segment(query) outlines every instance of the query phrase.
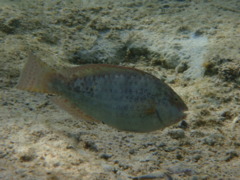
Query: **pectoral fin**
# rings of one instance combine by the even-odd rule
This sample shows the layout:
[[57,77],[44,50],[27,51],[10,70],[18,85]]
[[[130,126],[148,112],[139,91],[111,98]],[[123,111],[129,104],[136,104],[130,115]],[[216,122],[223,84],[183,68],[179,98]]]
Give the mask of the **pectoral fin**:
[[55,96],[50,99],[61,108],[63,109],[73,116],[78,119],[82,119],[94,122],[100,122],[98,121],[92,117],[86,114],[73,103],[67,99],[59,96]]

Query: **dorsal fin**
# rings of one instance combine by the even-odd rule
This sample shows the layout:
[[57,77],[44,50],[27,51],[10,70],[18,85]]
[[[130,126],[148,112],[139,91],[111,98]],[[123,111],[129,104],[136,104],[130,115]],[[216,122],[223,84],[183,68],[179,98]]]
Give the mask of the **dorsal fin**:
[[89,65],[84,65],[73,67],[68,67],[61,70],[61,74],[62,74],[66,77],[81,77],[85,76],[92,75],[108,74],[113,72],[116,73],[125,72],[123,73],[131,72],[129,73],[137,72],[143,74],[149,74],[147,73],[134,68],[120,66],[107,64],[87,64]]

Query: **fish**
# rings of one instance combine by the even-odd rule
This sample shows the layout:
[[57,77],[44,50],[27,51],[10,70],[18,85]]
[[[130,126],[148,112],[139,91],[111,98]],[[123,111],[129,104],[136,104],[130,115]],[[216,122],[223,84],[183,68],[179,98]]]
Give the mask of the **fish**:
[[133,68],[107,64],[89,64],[72,67],[57,68],[53,68],[31,53],[22,71],[16,88],[32,92],[36,92],[50,94],[54,95],[52,101],[64,110],[78,119],[103,123],[118,130],[134,132],[149,132],[164,128],[176,123],[185,118],[188,108],[184,102],[171,87],[156,77],[146,72]]

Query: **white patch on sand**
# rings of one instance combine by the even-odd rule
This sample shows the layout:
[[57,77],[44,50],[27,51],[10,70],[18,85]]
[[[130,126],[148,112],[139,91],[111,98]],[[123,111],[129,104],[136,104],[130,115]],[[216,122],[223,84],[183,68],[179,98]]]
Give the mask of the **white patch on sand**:
[[[207,52],[208,38],[204,36],[196,36],[192,33],[186,37],[182,37],[176,38],[176,36],[169,35],[163,37],[163,34],[145,30],[135,30],[137,31],[124,32],[122,36],[123,39],[135,39],[131,45],[133,47],[147,47],[150,51],[155,52],[161,54],[168,54],[166,60],[170,64],[174,65],[186,62],[189,68],[184,72],[185,78],[190,79],[196,79],[202,77],[204,74],[204,67],[202,66],[204,62],[204,56]],[[135,33],[135,37],[131,37],[131,33]],[[176,48],[177,45],[181,48]]]
[[186,39],[176,40],[182,45],[182,49],[180,50],[180,54],[183,54],[183,59],[185,59],[184,56],[188,56],[189,58],[186,59],[189,67],[184,73],[185,78],[196,79],[204,76],[205,68],[203,67],[204,59],[204,55],[206,54],[207,50],[206,45],[207,47],[208,41],[207,37],[202,36],[200,37],[195,37],[192,35],[189,39]]

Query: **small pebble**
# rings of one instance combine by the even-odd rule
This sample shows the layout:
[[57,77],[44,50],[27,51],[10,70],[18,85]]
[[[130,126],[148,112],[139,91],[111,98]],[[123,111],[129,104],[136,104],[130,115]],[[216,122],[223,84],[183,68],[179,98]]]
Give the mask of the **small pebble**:
[[129,154],[134,154],[135,153],[135,149],[131,149],[130,151],[129,149]]
[[179,128],[186,129],[188,127],[188,123],[184,120],[182,121],[180,121],[178,125]]
[[198,155],[193,156],[193,161],[196,162],[202,158],[202,156],[198,154]]
[[177,153],[176,155],[176,159],[180,160],[184,158],[183,157],[181,154]]

